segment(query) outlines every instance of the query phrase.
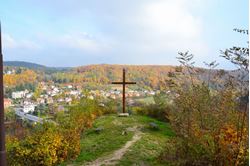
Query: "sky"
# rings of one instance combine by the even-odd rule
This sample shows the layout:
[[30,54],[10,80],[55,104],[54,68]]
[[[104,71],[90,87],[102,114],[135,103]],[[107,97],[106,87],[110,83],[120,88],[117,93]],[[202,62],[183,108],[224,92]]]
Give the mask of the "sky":
[[249,25],[248,0],[139,0],[52,0],[21,0],[0,0],[0,17],[2,28],[4,60],[15,60],[32,62],[49,66],[71,67],[92,64],[135,64],[178,65],[177,57],[179,52],[184,52],[188,51],[193,54],[197,66],[204,67],[203,62],[211,62],[215,60],[220,63],[219,68],[231,69],[235,67],[220,56],[220,51],[233,46],[247,46],[248,36],[233,31],[234,28],[247,29]]

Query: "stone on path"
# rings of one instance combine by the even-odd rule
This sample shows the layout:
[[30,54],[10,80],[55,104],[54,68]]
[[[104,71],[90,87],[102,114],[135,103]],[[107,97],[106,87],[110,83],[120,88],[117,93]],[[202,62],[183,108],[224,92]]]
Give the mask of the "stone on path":
[[127,131],[123,131],[122,134],[123,135],[127,135],[128,134]]
[[97,134],[98,132],[98,134],[102,131],[103,131],[104,128],[103,127],[99,127],[94,129]]
[[129,113],[120,113],[119,112],[118,117],[128,117],[129,115]]
[[156,130],[160,129],[159,128],[159,127],[156,123],[152,122],[150,122],[149,125],[150,128]]

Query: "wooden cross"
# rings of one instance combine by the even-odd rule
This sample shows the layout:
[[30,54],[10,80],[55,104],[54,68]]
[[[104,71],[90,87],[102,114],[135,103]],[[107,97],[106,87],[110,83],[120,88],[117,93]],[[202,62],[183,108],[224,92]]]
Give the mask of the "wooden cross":
[[125,99],[126,101],[125,92],[125,85],[128,84],[136,84],[136,82],[126,82],[125,75],[125,69],[123,69],[123,81],[121,82],[112,82],[112,84],[122,84],[123,86],[123,113],[125,113]]

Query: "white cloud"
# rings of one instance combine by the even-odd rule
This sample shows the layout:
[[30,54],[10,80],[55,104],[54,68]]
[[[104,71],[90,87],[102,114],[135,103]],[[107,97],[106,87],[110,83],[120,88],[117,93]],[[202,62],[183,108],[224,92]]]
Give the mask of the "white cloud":
[[147,26],[153,31],[164,37],[165,36],[170,37],[170,39],[177,38],[182,38],[186,39],[195,38],[199,36],[201,29],[200,23],[198,19],[193,16],[186,8],[186,7],[177,1],[161,1],[153,3],[145,5],[145,15],[143,18],[143,23]]
[[69,48],[78,49],[83,50],[81,51],[94,52],[98,52],[102,51],[107,48],[107,45],[96,39],[91,35],[87,33],[81,33],[77,34],[67,34],[63,35],[57,39],[58,43],[59,44]]
[[193,14],[192,10],[197,7],[201,7],[203,3],[199,0],[174,0],[156,0],[154,1],[148,1],[145,3],[140,4],[137,8],[138,11],[134,12],[134,16],[128,15],[130,16],[126,18],[127,24],[130,24],[130,31],[133,31],[134,35],[135,36],[131,35],[132,40],[130,41],[135,41],[137,43],[133,43],[144,52],[150,51],[153,52],[164,52],[173,51],[177,52],[183,50],[189,50],[194,53],[202,56],[207,53],[208,47],[203,38],[203,27],[201,18]]
[[3,34],[3,47],[6,47],[8,49],[30,49],[34,50],[42,48],[41,47],[41,46],[36,43],[33,41],[25,39],[21,40],[14,39],[11,35],[7,34]]
[[97,38],[93,35],[86,32],[74,32],[72,33],[66,33],[58,35],[52,35],[50,36],[46,34],[39,33],[37,37],[41,42],[42,43],[46,43],[49,47],[50,48],[59,48],[70,49],[79,51],[87,53],[92,53],[97,54],[101,52],[106,51],[110,49],[110,43],[106,41],[104,41],[100,38]]
[[[14,40],[11,36],[5,35],[6,45],[10,48],[19,48],[23,47],[30,48],[43,47],[41,55],[63,56],[62,54],[69,54],[78,64],[80,58],[93,60],[92,64],[101,62],[112,63],[112,61],[119,63],[155,63],[174,62],[178,52],[188,50],[198,58],[202,59],[210,51],[208,45],[205,41],[205,35],[203,29],[204,24],[201,12],[206,6],[207,0],[141,0],[137,1],[131,0],[113,0],[101,1],[95,0],[86,2],[81,0],[67,1],[55,1],[51,2],[46,0],[35,6],[39,10],[46,11],[42,20],[45,20],[45,24],[41,24],[45,30],[33,28],[34,33],[43,32],[34,37],[35,41],[40,45],[30,41],[20,40]],[[50,20],[56,20],[55,24]]]

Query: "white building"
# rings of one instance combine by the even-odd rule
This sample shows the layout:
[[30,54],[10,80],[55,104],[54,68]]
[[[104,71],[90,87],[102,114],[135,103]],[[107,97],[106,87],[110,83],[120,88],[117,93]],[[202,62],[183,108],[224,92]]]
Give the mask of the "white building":
[[32,104],[32,102],[27,100],[24,100],[23,103],[23,105],[27,105]]
[[24,105],[23,108],[23,112],[27,113],[30,112],[34,112],[35,108],[36,105],[32,104],[27,104],[29,105]]
[[149,93],[150,95],[154,95],[157,94],[153,91],[150,91]]
[[17,92],[12,92],[12,98],[15,99],[24,98],[26,94],[26,91],[15,91]]
[[57,93],[60,92],[59,88],[56,87],[52,90]]
[[68,85],[67,87],[68,89],[72,89],[74,87],[72,85]]
[[56,101],[60,102],[64,102],[64,99],[62,98],[60,98]]
[[80,95],[81,92],[77,90],[72,90],[71,92],[70,90],[70,95],[75,95],[73,96]]
[[65,97],[65,102],[70,103],[72,100],[72,98],[67,97],[66,99]]
[[106,93],[105,95],[106,97],[110,97],[111,94],[110,93]]
[[140,97],[140,93],[136,92],[137,93],[134,93],[136,97]]
[[26,98],[30,99],[33,95],[33,93],[28,93],[27,95],[26,93]]

